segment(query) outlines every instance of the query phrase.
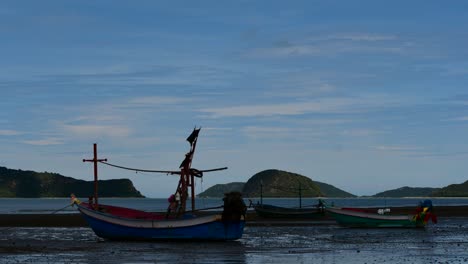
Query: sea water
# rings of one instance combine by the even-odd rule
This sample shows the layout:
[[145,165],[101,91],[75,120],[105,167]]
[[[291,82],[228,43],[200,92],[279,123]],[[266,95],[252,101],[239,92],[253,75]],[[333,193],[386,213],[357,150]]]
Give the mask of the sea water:
[[[468,205],[468,198],[322,198],[327,205],[331,205],[343,207],[387,207],[410,206],[417,206],[419,202],[425,199],[431,199],[435,207],[439,206],[456,205]],[[65,207],[70,204],[70,198],[0,198],[0,214],[11,214],[50,213]],[[126,207],[146,211],[166,211],[168,204],[167,198],[100,198],[99,203],[110,205]],[[248,206],[251,200],[253,204],[261,203],[287,207],[310,207],[315,206],[318,202],[318,198],[304,198],[300,199],[296,198],[252,198],[243,200]],[[223,198],[197,198],[195,201],[195,209],[219,207],[223,206]],[[68,207],[60,211],[60,213],[76,213],[76,207]],[[191,209],[191,201],[187,200],[187,207]]]

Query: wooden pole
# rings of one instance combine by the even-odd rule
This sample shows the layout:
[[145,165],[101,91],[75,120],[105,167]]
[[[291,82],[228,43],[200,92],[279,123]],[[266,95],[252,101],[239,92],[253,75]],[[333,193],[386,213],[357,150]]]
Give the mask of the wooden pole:
[[261,181],[260,188],[260,204],[263,205],[263,184]]
[[302,208],[302,193],[301,184],[299,181],[299,208]]
[[97,163],[103,161],[107,162],[107,159],[98,159],[97,156],[97,145],[95,142],[93,145],[93,150],[94,158],[92,159],[83,159],[83,162],[93,162],[94,164],[94,208],[97,209],[98,207],[98,168]]

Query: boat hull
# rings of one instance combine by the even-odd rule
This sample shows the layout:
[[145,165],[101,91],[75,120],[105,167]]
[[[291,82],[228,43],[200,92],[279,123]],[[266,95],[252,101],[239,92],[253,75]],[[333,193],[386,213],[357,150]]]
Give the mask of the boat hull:
[[79,206],[80,212],[97,236],[107,239],[114,240],[235,240],[242,237],[245,222],[243,219],[238,221],[222,221],[221,215],[215,215],[200,217],[192,217],[184,219],[169,219],[165,220],[151,219],[132,219],[123,217],[119,217],[93,210],[83,206]]
[[334,208],[327,208],[326,211],[336,220],[338,224],[348,227],[354,227],[377,228],[420,228],[424,227],[424,223],[420,221],[415,221],[411,215],[383,215],[368,213],[359,212]]
[[324,212],[316,208],[288,208],[269,205],[264,204],[262,205],[258,205],[254,207],[255,211],[256,211],[257,215],[263,218],[273,218],[294,219],[313,219],[320,218],[324,216]]

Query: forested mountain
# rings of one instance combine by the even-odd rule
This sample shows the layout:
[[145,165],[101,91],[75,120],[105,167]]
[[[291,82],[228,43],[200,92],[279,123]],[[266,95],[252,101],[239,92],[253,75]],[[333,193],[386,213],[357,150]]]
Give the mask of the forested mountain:
[[244,197],[259,197],[261,192],[264,197],[299,197],[299,191],[302,197],[316,197],[320,196],[331,197],[354,197],[354,195],[328,184],[314,181],[307,177],[299,174],[278,170],[265,170],[254,175],[245,183],[237,182],[225,184],[218,184],[209,188],[204,192],[197,195],[200,197],[223,197],[225,192],[234,191],[238,191],[242,192]]
[[449,185],[443,188],[441,188],[433,193],[432,196],[439,197],[468,197],[468,181],[464,181],[466,182],[459,184],[455,184]]
[[433,192],[438,190],[441,188],[420,187],[410,187],[406,186],[400,188],[389,190],[375,194],[373,197],[423,197],[427,197],[431,196]]
[[[94,186],[94,182],[75,179],[55,173],[27,171],[11,169],[4,167],[0,167],[0,197],[28,197],[32,198],[41,197],[69,197],[72,192],[78,197],[87,197],[93,195]],[[115,179],[111,180],[98,180],[98,186],[99,196],[104,197],[144,197],[133,185],[129,179]]]

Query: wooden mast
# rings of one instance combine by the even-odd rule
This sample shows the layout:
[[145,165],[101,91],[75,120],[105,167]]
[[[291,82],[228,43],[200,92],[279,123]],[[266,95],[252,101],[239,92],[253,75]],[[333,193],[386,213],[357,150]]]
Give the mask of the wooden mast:
[[94,158],[92,159],[83,159],[83,162],[93,162],[94,164],[94,208],[97,209],[98,207],[98,168],[97,163],[103,161],[107,162],[107,159],[98,159],[97,156],[97,145],[95,142],[93,145]]
[[191,134],[186,140],[191,144],[190,151],[185,155],[185,159],[182,162],[180,166],[181,172],[180,179],[177,190],[180,196],[180,202],[179,213],[185,212],[186,208],[186,204],[188,196],[188,189],[190,186],[191,196],[191,202],[192,210],[195,210],[195,194],[194,173],[192,172],[191,165],[193,158],[195,150],[199,132],[201,128],[197,129],[195,128]]

